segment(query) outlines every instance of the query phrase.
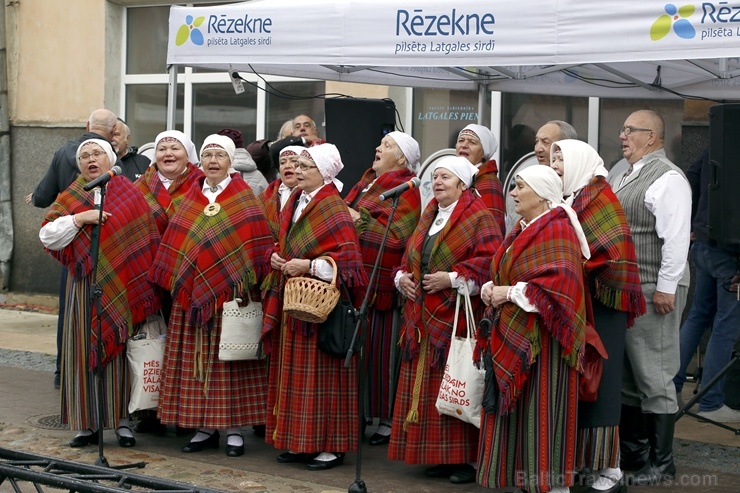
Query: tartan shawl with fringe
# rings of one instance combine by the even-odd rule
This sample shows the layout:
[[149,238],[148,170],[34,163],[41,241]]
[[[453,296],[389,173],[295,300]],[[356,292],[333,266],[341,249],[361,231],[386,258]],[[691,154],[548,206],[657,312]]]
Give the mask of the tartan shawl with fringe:
[[[295,223],[291,224],[294,211],[302,192],[298,189],[294,190],[281,214],[281,225],[278,245],[268,253],[268,259],[274,251],[287,261],[293,259],[314,259],[320,256],[330,256],[336,263],[338,272],[337,283],[341,280],[352,291],[355,307],[367,283],[367,278],[360,253],[356,231],[347,207],[334,184],[330,183],[323,186],[309,203]],[[272,330],[279,330],[282,322],[282,295],[286,279],[280,271],[272,269],[262,284],[264,295],[264,317],[263,338],[266,352],[270,352],[269,339],[264,337]],[[297,330],[306,335],[312,334],[317,325],[288,318],[288,323],[292,330]]]
[[590,247],[591,258],[585,261],[585,273],[591,284],[589,288],[595,289],[593,296],[607,306],[628,313],[628,328],[635,324],[633,320],[646,312],[646,305],[642,290],[634,245],[627,219],[621,204],[604,177],[597,176],[582,189],[573,202],[573,208],[577,213]]
[[268,223],[275,242],[277,242],[279,233],[280,223],[280,195],[278,192],[279,188],[282,183],[279,178],[269,184],[267,188],[261,193],[259,198],[266,219]]
[[238,173],[233,173],[231,181],[215,200],[221,207],[217,214],[208,217],[203,210],[209,203],[208,199],[202,192],[204,177],[199,178],[183,198],[165,233],[151,269],[150,278],[154,283],[170,291],[175,299],[185,308],[189,325],[210,331],[210,322],[216,312],[221,310],[224,302],[242,295],[265,276],[269,266],[266,253],[273,243],[269,228],[258,202],[250,188]]
[[[500,233],[492,215],[481,199],[469,189],[463,192],[448,221],[435,240],[428,263],[429,273],[444,272],[456,272],[460,277],[473,281],[479,286],[489,280],[489,272],[493,256],[501,241]],[[421,261],[423,244],[438,210],[438,203],[433,197],[422,214],[419,224],[410,238],[401,269],[412,274],[415,281],[419,283],[416,300],[405,300],[401,341],[404,357],[410,359],[418,355],[422,338],[428,335],[433,357],[430,362],[431,367],[440,368],[444,365],[446,349],[451,338],[457,289],[449,289],[422,296],[421,279]],[[465,327],[465,320],[461,309],[458,327]],[[474,297],[473,301],[476,308],[480,298]]]
[[[133,326],[160,308],[160,301],[146,277],[158,246],[159,236],[149,207],[141,194],[125,176],[116,176],[109,181],[103,206],[105,211],[113,211],[100,230],[97,276],[97,282],[101,289],[103,366],[121,352]],[[70,244],[58,251],[46,250],[63,264],[78,281],[92,275],[91,239],[94,225],[84,225]],[[93,191],[84,191],[85,179],[80,175],[67,189],[59,195],[46,214],[43,225],[63,216],[71,215],[93,209]],[[93,303],[92,309],[92,335],[89,358],[90,368],[96,368],[98,359],[97,350],[97,310]]]
[[133,183],[143,194],[153,213],[160,236],[164,234],[169,221],[176,211],[179,203],[195,181],[204,176],[201,169],[192,164],[188,163],[184,172],[174,180],[168,189],[163,186],[159,178],[156,165],[149,166],[144,174]]
[[502,236],[506,230],[505,221],[506,213],[505,198],[503,194],[503,187],[501,182],[498,177],[498,170],[496,161],[492,159],[479,166],[479,170],[475,177],[473,188],[477,191],[486,206],[492,213]]
[[[370,298],[376,310],[386,310],[391,308],[396,295],[393,272],[401,263],[409,238],[418,224],[421,207],[421,199],[418,187],[405,191],[400,197],[398,206],[394,214],[388,236],[379,266],[374,288],[374,293]],[[359,238],[361,251],[366,271],[369,277],[372,271],[388,221],[391,210],[392,200],[380,200],[380,194],[412,179],[416,174],[405,168],[401,170],[387,172],[380,175],[372,187],[359,200],[356,207],[362,217],[355,224]],[[376,176],[375,171],[369,168],[345,198],[346,205],[351,205],[358,195]]]
[[490,342],[479,332],[475,360],[490,344],[495,376],[500,394],[499,412],[503,415],[513,408],[529,375],[529,370],[541,350],[541,339],[544,330],[563,347],[562,356],[569,365],[580,369],[586,324],[586,299],[584,295],[582,256],[577,238],[567,215],[561,208],[555,208],[523,230],[520,223],[510,232],[497,252],[491,265],[491,276],[495,285],[502,286],[514,285],[518,282],[527,282],[525,295],[540,313],[528,313],[512,302],[503,303],[495,313]]

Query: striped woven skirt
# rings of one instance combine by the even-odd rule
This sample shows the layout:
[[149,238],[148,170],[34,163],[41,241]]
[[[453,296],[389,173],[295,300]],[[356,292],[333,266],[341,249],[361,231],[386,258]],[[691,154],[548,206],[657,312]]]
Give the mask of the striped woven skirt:
[[[411,423],[404,429],[406,416],[411,408],[418,357],[410,361],[406,360],[402,361],[396,394],[390,443],[387,456],[394,460],[401,460],[408,464],[461,464],[475,461],[478,445],[478,429],[474,426],[450,416],[440,415],[436,409],[435,405],[444,371],[426,366],[421,380],[418,408],[418,423]],[[430,349],[427,355],[427,361],[431,361],[432,353]]]
[[531,493],[551,490],[555,486],[572,486],[574,482],[573,474],[575,463],[576,441],[577,371],[561,359],[561,346],[544,333],[541,339],[541,351],[531,368],[529,377],[525,384],[513,410],[505,416],[483,413],[480,434],[480,448],[478,456],[478,481],[483,487],[494,488],[518,487]]
[[221,315],[220,311],[211,319],[212,329],[199,335],[194,328],[186,324],[186,313],[178,302],[174,302],[170,316],[165,353],[158,414],[162,422],[188,428],[211,428],[224,429],[264,423],[267,403],[267,366],[265,361],[219,361],[218,348],[221,325]]
[[[90,285],[90,277],[78,281],[70,274],[67,279],[65,315],[63,330],[61,368],[61,423],[69,425],[71,430],[98,429],[98,412],[97,375],[90,368],[88,362],[91,341],[87,329],[87,319],[86,310],[89,303]],[[128,399],[130,386],[125,352],[122,352],[103,367],[103,429],[116,428],[120,419],[127,416]],[[97,326],[93,320],[92,330],[97,330]]]
[[398,361],[400,357],[397,333],[394,338],[393,326],[396,310],[390,309],[381,311],[372,310],[370,318],[367,358],[367,372],[368,378],[366,382],[367,395],[365,417],[372,418],[389,419],[392,414],[393,399],[397,383],[398,371]]
[[357,448],[358,418],[357,357],[353,358],[349,368],[344,368],[344,359],[332,357],[317,349],[318,327],[314,326],[313,333],[308,337],[290,328],[293,318],[285,317],[287,321],[279,331],[270,332],[271,344],[266,441],[278,448],[300,453],[341,452],[353,451]]

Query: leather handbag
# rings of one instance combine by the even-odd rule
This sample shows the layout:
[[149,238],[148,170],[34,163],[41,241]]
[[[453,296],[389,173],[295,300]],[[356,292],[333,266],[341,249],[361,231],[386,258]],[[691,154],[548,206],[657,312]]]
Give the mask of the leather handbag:
[[353,346],[352,341],[358,317],[358,313],[352,304],[347,288],[342,283],[341,287],[344,295],[329,314],[325,322],[319,325],[317,344],[318,349],[328,354],[333,357],[344,359],[347,355],[348,350],[352,347],[353,353],[356,353],[360,342],[356,338]]
[[224,302],[222,313],[222,324],[219,345],[218,359],[222,361],[257,360],[263,356],[260,348],[260,344],[263,322],[263,311],[261,302],[251,300],[247,291],[249,301],[248,305],[242,307],[238,305],[242,301],[239,297],[231,301]]

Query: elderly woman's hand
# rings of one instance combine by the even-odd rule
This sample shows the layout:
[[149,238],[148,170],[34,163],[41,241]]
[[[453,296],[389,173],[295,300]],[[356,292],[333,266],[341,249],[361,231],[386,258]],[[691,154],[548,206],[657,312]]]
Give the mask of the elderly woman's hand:
[[354,209],[350,207],[348,207],[348,210],[353,222],[357,222],[361,217],[360,213]]
[[276,253],[271,254],[271,265],[273,269],[282,271],[282,268],[285,263],[285,260]]
[[416,291],[418,287],[417,283],[415,282],[412,273],[406,273],[400,277],[399,282],[399,288],[403,295],[412,301],[416,299]]
[[[90,224],[94,225],[98,224],[99,219],[100,211],[96,209],[91,209],[74,215],[74,221],[78,226],[82,226],[86,224]],[[103,225],[106,222],[107,218],[111,216],[112,214],[103,210],[102,221]]]
[[491,300],[491,304],[496,308],[500,307],[500,306],[509,301],[508,296],[509,286],[494,286],[492,292]]
[[298,276],[309,273],[310,269],[310,265],[311,261],[307,259],[292,259],[284,263],[282,270],[283,274],[293,277]]
[[493,290],[495,286],[492,282],[484,284],[481,290],[481,299],[486,306],[490,306],[493,301]]
[[451,282],[449,272],[437,272],[432,274],[426,274],[422,281],[422,286],[424,290],[431,294],[442,290],[451,288]]

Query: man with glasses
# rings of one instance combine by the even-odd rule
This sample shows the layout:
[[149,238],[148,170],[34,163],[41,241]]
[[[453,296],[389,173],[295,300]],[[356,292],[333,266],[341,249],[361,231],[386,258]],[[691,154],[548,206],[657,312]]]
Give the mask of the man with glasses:
[[651,110],[640,110],[631,114],[624,123],[619,135],[626,164],[615,166],[607,178],[623,206],[633,235],[643,292],[647,305],[647,313],[636,319],[635,324],[626,334],[620,431],[621,469],[635,472],[629,477],[635,485],[654,484],[674,477],[676,471],[673,459],[672,446],[674,430],[674,414],[678,408],[673,379],[679,368],[679,327],[689,285],[687,261],[691,212],[691,189],[682,171],[666,157],[664,146],[664,120]]
[[[41,208],[49,207],[56,199],[58,194],[67,189],[80,173],[76,157],[77,150],[81,143],[90,139],[101,139],[107,141],[111,141],[117,122],[116,114],[106,109],[97,109],[90,116],[86,125],[86,132],[76,140],[68,142],[56,152],[46,173],[33,192],[25,197],[26,203],[31,203],[35,206]],[[59,298],[59,310],[57,334],[57,356],[54,384],[55,389],[60,389],[60,360],[67,274],[66,268],[62,268],[62,273]]]

